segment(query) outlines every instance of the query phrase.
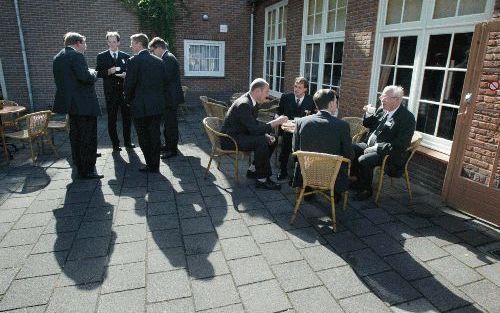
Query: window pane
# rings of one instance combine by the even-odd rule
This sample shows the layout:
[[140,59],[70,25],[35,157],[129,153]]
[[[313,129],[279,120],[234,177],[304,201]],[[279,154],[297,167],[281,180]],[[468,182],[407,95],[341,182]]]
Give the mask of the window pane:
[[345,30],[346,16],[346,10],[344,7],[343,9],[339,9],[337,12],[337,16],[336,27],[335,31],[343,31]]
[[462,33],[458,34],[455,34],[453,44],[451,56],[450,63],[449,67],[462,68],[467,68],[467,63],[469,55],[470,47],[473,33]]
[[393,83],[394,75],[394,67],[382,66],[380,70],[379,82],[378,87],[378,91],[381,93],[385,86],[394,84]]
[[282,26],[283,30],[283,38],[286,38],[287,28],[287,6],[285,6],[284,9],[283,22]]
[[398,68],[396,72],[396,79],[395,84],[397,85],[401,85],[404,89],[404,96],[409,96],[409,91],[410,93],[412,74],[413,70],[411,69],[402,68]]
[[443,102],[451,104],[459,105],[464,81],[465,77],[465,72],[461,72],[449,71],[448,73],[447,82],[445,86],[445,89]]
[[272,11],[270,11],[269,13],[268,11],[267,18],[268,23],[267,28],[267,40],[271,40],[271,32],[272,22],[271,17]]
[[307,44],[306,46],[305,61],[307,62],[311,62],[312,58],[312,44]]
[[338,86],[340,85],[341,73],[341,66],[336,65],[333,67],[332,84],[333,85]]
[[438,110],[439,106],[421,102],[419,106],[417,117],[416,126],[416,130],[422,132],[432,135],[434,135],[434,130],[436,125]]
[[323,79],[323,84],[331,84],[332,70],[332,65],[330,65],[326,64],[325,66],[324,64]]
[[400,23],[401,19],[401,13],[403,4],[403,0],[389,0],[387,8],[387,10],[386,25]]
[[319,65],[317,64],[312,64],[311,77],[311,81],[316,82],[318,81],[318,71]]
[[337,63],[342,63],[343,49],[343,42],[337,42],[335,43],[334,58],[334,62]]
[[309,15],[308,18],[307,30],[307,34],[309,35],[313,34],[314,26],[314,15]]
[[398,38],[396,37],[386,37],[388,38],[384,38],[384,41],[382,55],[382,59],[381,63],[383,64],[390,65],[394,65],[397,51],[397,46]]
[[336,10],[333,10],[328,12],[327,33],[328,32],[334,32],[335,30],[335,24]]
[[309,94],[314,95],[314,94],[317,90],[317,84],[315,83],[310,83],[309,86],[310,91]]
[[326,43],[325,48],[324,64],[325,63],[332,63],[333,53],[333,44],[332,42],[330,43]]
[[322,13],[315,15],[315,19],[314,34],[318,34],[321,33]]
[[304,75],[310,82],[311,80],[311,76],[310,72],[311,68],[311,64],[310,63],[306,63],[304,66]]
[[418,21],[420,20],[421,11],[422,7],[422,0],[406,0],[405,3],[403,17],[403,22]]
[[439,122],[439,128],[438,126],[437,136],[450,140],[452,140],[458,112],[458,108],[445,107],[444,105],[441,109],[441,114]]
[[275,28],[276,22],[276,10],[273,10],[271,16],[271,35],[270,39],[273,40],[275,40],[276,39],[275,34],[276,26]]
[[417,36],[411,36],[409,37],[401,37],[400,42],[400,47],[398,61],[398,65],[413,65],[414,63],[415,54],[417,42]]
[[346,7],[347,3],[347,1],[345,0],[338,0],[337,3],[337,8],[339,8]]
[[436,0],[435,3],[433,18],[436,19],[455,16],[455,14],[457,6],[457,0]]
[[430,36],[426,64],[428,66],[445,67],[447,59],[450,43],[451,38],[451,34],[445,34],[441,35],[434,35]]
[[475,14],[484,13],[485,11],[486,0],[461,0],[458,12],[458,15],[464,15]]
[[319,57],[320,49],[319,51],[320,46],[319,42],[318,44],[313,44],[313,57],[312,61],[315,62],[319,62]]
[[425,70],[424,79],[422,86],[421,99],[429,100],[439,102],[441,94],[445,72],[442,70]]

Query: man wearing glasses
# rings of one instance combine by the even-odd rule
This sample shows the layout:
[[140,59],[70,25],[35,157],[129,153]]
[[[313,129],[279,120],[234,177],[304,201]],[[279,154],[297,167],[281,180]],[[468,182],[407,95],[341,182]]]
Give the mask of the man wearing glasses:
[[391,176],[400,176],[404,167],[404,164],[408,156],[407,148],[409,147],[415,128],[415,119],[412,113],[408,111],[405,107],[401,105],[404,92],[401,86],[390,85],[385,87],[379,99],[382,105],[373,112],[373,107],[364,106],[365,113],[363,119],[363,125],[369,129],[369,133],[364,142],[354,144],[353,148],[355,156],[353,164],[353,173],[358,179],[356,186],[359,190],[356,199],[361,201],[369,198],[372,194],[372,190],[373,168],[381,164],[385,155],[389,155],[387,171]]

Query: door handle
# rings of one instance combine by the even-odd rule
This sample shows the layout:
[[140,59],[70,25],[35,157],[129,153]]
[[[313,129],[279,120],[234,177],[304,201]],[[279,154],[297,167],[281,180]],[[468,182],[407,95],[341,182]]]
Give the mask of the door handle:
[[465,109],[463,112],[456,114],[459,116],[468,114],[467,113],[468,105],[471,103],[472,99],[472,93],[467,93],[465,96],[464,101],[465,99],[464,103],[467,105],[465,105]]

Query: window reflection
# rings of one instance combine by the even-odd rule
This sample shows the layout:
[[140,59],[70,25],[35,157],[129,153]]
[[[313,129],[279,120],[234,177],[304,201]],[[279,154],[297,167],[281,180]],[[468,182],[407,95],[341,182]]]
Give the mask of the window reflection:
[[435,125],[436,127],[437,115],[439,106],[434,105],[422,102],[420,102],[419,108],[417,116],[416,130],[432,135],[434,135]]
[[437,136],[450,140],[452,140],[456,122],[458,111],[458,109],[444,106],[441,108],[441,112],[438,129]]
[[471,42],[473,33],[458,33],[454,35],[453,44],[449,67],[460,68],[466,68],[468,60]]
[[426,64],[426,66],[445,67],[447,59],[450,43],[451,38],[451,34],[444,34],[440,35],[434,35],[430,36]]

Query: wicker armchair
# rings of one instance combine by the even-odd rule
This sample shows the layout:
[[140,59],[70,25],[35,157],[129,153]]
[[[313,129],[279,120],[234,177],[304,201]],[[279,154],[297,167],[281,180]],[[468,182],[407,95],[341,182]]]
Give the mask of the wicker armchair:
[[368,131],[369,130],[362,125],[363,119],[358,117],[345,117],[341,119],[345,121],[349,124],[351,133],[352,142],[355,143],[359,143],[367,133]]
[[44,136],[46,137],[48,143],[53,150],[56,157],[58,156],[57,151],[48,133],[48,124],[51,113],[51,111],[38,111],[40,112],[31,113],[17,119],[16,122],[21,126],[21,122],[25,122],[27,128],[11,133],[6,133],[4,137],[24,141],[28,141],[30,146],[31,154],[32,161],[35,162],[36,158],[33,148],[33,140],[41,138]]
[[[18,130],[19,130],[19,126],[16,120],[17,120],[18,117],[19,119],[20,113],[14,113],[10,114],[7,114],[2,116],[1,121],[2,119],[2,124],[4,128],[12,128]],[[7,100],[0,100],[0,104],[2,107],[5,106],[19,106],[19,104],[13,101]]]
[[[293,223],[299,210],[300,205],[305,195],[316,193],[320,194],[330,201],[331,205],[332,223],[333,230],[336,231],[336,218],[334,192],[335,182],[343,161],[349,165],[348,176],[350,171],[350,160],[338,155],[334,155],[322,153],[301,151],[297,151],[293,153],[298,159],[303,180],[303,184],[296,202],[293,214],[290,221],[291,225]],[[343,197],[343,208],[346,208],[348,196],[348,191],[345,191]],[[313,190],[309,192],[305,192],[306,187],[309,187]]]
[[[232,137],[226,134],[219,132],[222,126],[223,120],[216,117],[205,117],[203,120],[203,124],[206,132],[212,145],[212,149],[209,162],[204,176],[208,175],[209,170],[213,159],[225,157],[226,156],[234,160],[234,164],[235,176],[237,182],[239,182],[238,166],[238,162],[240,155],[246,156],[250,156],[251,152],[240,151],[236,142]],[[226,150],[222,149],[221,144],[221,138],[224,137],[229,138],[233,142],[235,146],[235,150]],[[218,162],[217,168],[220,169],[220,162]]]
[[236,92],[235,94],[234,92],[230,98],[230,103],[232,103],[237,99],[246,93],[247,92]]
[[228,107],[221,104],[215,103],[208,100],[208,97],[204,96],[200,96],[200,101],[201,99],[204,108],[207,115],[207,117],[217,117],[223,120],[224,120],[226,113],[227,112],[229,108]]
[[[416,150],[421,143],[422,139],[422,135],[419,131],[415,131],[412,137],[411,143],[407,150],[410,154],[405,164],[404,171],[403,176],[404,174],[407,189],[410,201],[412,198],[411,186],[410,184],[408,168],[409,163],[413,156]],[[378,206],[378,203],[383,184],[383,177],[385,172],[385,168],[389,155],[384,156],[384,157],[381,165],[374,168],[374,172],[378,172],[377,185],[377,190],[375,198],[375,202]],[[392,183],[392,176],[391,178],[391,185]]]

